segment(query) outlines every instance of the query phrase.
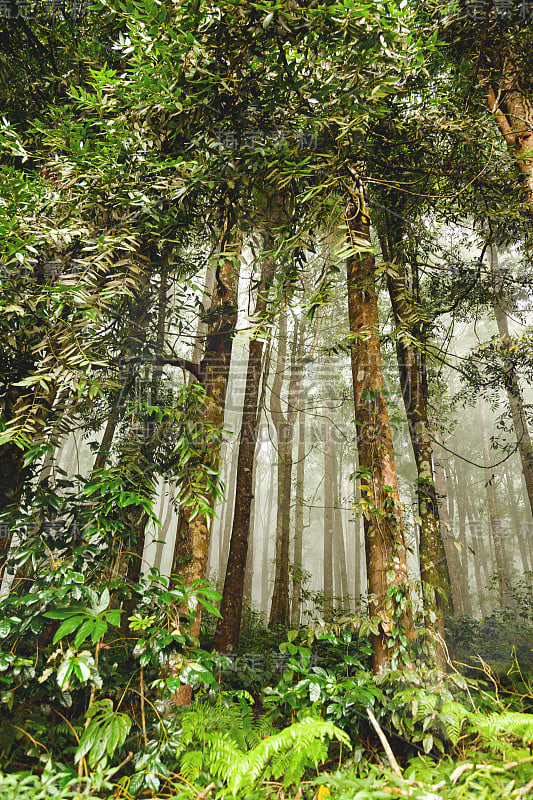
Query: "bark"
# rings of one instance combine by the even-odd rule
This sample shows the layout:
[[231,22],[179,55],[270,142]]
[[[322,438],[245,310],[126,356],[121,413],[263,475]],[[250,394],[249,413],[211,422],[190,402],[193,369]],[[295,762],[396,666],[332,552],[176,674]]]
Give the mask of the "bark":
[[527,549],[527,541],[523,533],[523,529],[520,523],[518,511],[518,506],[513,484],[513,477],[510,470],[505,470],[505,484],[507,491],[509,502],[511,519],[516,541],[518,546],[524,574],[526,578],[530,568]]
[[529,209],[529,213],[533,215],[533,109],[527,93],[524,79],[514,61],[502,48],[499,54],[501,62],[499,80],[492,81],[487,92],[487,101],[489,109],[495,116],[498,125],[503,136],[523,178]]
[[[533,515],[533,446],[528,428],[522,395],[517,373],[511,358],[506,360],[504,381],[512,418],[530,509]],[[497,249],[493,244],[490,249],[490,260],[495,292],[494,310],[499,334],[504,347],[510,346],[511,342],[505,305],[501,292],[501,276],[499,272]]]
[[459,560],[460,564],[460,578],[462,594],[463,609],[465,614],[472,616],[472,603],[470,591],[470,580],[468,558],[469,549],[466,534],[466,502],[464,494],[465,480],[465,476],[460,461],[457,457],[455,460],[455,476],[454,487],[457,506],[459,534],[460,556]]
[[[255,336],[250,341],[241,430],[237,463],[235,506],[231,539],[220,611],[222,617],[218,621],[214,639],[214,648],[220,652],[233,652],[238,644],[242,612],[243,592],[249,543],[250,523],[252,508],[254,462],[260,418],[259,401],[260,388],[263,371],[263,338]],[[275,270],[274,258],[268,257],[263,260],[254,316],[263,322],[268,308],[268,294]],[[269,250],[273,249],[274,241],[268,236],[264,244]]]
[[324,611],[326,618],[331,616],[333,608],[333,552],[334,518],[333,463],[332,426],[331,416],[332,410],[331,403],[328,399],[325,408],[324,431],[324,503],[323,526],[323,575]]
[[243,601],[250,609],[252,606],[253,583],[254,563],[254,541],[255,519],[255,507],[256,501],[255,497],[256,489],[256,466],[254,460],[252,483],[252,497],[250,507],[250,517],[247,555],[245,569],[245,574],[243,586]]
[[239,458],[239,450],[235,441],[232,446],[230,471],[225,493],[225,506],[224,523],[220,530],[219,557],[218,577],[220,582],[225,575],[228,558],[235,505],[235,495],[237,476],[237,470]]
[[[439,448],[440,452],[436,452],[434,468],[435,472],[435,487],[438,499],[438,509],[441,532],[450,579],[450,587],[453,613],[456,618],[463,616],[464,611],[462,601],[459,560],[449,516],[446,487],[446,476],[443,464],[444,457],[442,449]],[[439,435],[435,433],[435,441],[439,443]]]
[[291,610],[291,626],[294,630],[300,626],[301,616],[302,577],[303,561],[303,541],[304,519],[303,515],[304,503],[305,471],[306,425],[305,411],[301,407],[298,414],[298,440],[297,463],[295,495],[295,506],[294,525],[295,529],[294,538],[293,584]]
[[278,496],[276,538],[276,551],[274,584],[269,621],[270,628],[280,625],[288,626],[290,618],[289,609],[289,593],[290,519],[292,472],[292,451],[294,422],[297,411],[296,401],[299,396],[299,388],[301,380],[300,369],[296,356],[298,349],[298,323],[295,324],[289,384],[287,411],[283,413],[281,406],[281,392],[286,365],[287,345],[287,318],[286,311],[280,312],[278,354],[277,364],[271,391],[270,409],[277,435],[278,475]]
[[[204,419],[207,425],[221,429],[223,425],[226,396],[233,341],[237,320],[238,269],[236,256],[222,253],[215,275],[215,285],[210,312],[213,319],[206,337],[204,354],[199,367],[205,390]],[[207,513],[200,514],[191,519],[192,512],[187,509],[182,509],[179,516],[177,533],[174,551],[172,574],[181,575],[188,584],[194,580],[204,580],[206,576],[210,537],[210,519]],[[192,632],[194,636],[199,634],[201,618],[200,607],[198,607]],[[216,468],[219,463],[219,452],[211,452],[212,463]],[[214,507],[214,497],[211,503]]]
[[346,552],[341,505],[342,499],[341,485],[342,479],[342,471],[341,466],[338,462],[334,451],[333,464],[333,485],[334,507],[334,524],[333,555],[334,563],[338,568],[338,574],[336,593],[341,598],[342,608],[349,598],[349,590],[347,572],[347,563]]
[[[417,302],[409,289],[401,244],[400,231],[393,229],[392,218],[387,215],[387,239],[381,237],[382,249],[387,260],[395,265],[395,274],[388,274],[388,287],[397,333],[397,345],[396,350],[400,384],[417,471],[416,488],[419,531],[419,559],[423,598],[428,626],[436,628],[440,639],[440,659],[444,660],[443,646],[444,638],[444,615],[451,612],[451,591],[450,578],[439,518],[439,508],[436,494],[433,461],[433,450],[429,432],[428,409],[428,389],[426,377],[424,345],[423,338],[414,321],[417,317]],[[432,614],[436,614],[436,624],[431,623]],[[413,339],[418,339],[418,347],[414,346]],[[416,273],[416,263],[412,268]]]
[[[364,547],[361,534],[361,516],[354,513],[354,560],[353,564],[354,568],[354,596],[356,604],[360,603],[363,592],[362,587],[363,583],[362,578],[362,568],[365,562]],[[358,464],[357,459],[354,459],[353,469],[353,492],[356,504],[360,501],[361,497],[359,487],[359,481],[357,477]]]
[[261,582],[261,606],[262,614],[265,620],[268,618],[269,588],[270,565],[269,562],[269,547],[272,512],[274,501],[274,474],[273,465],[271,465],[269,471],[269,481],[264,510],[262,516],[265,521],[265,525],[263,533],[262,567]]
[[[385,400],[380,345],[374,256],[370,249],[369,224],[362,187],[359,188],[358,208],[351,204],[347,211],[347,219],[352,245],[357,252],[347,262],[348,307],[350,330],[353,337],[351,356],[357,438],[359,451],[359,470],[363,480],[366,509],[364,525],[369,596],[374,597],[369,604],[370,616],[380,618],[379,634],[372,634],[374,672],[379,673],[388,665],[393,627],[399,623],[410,633],[412,624],[407,610],[409,595],[405,545],[390,425]],[[395,606],[387,592],[395,586],[401,589],[405,602],[403,610]]]
[[503,606],[510,606],[512,601],[508,563],[504,545],[501,521],[498,506],[497,496],[494,482],[495,476],[490,466],[490,452],[484,399],[479,397],[479,405],[482,443],[486,494],[490,525],[494,545],[500,601]]

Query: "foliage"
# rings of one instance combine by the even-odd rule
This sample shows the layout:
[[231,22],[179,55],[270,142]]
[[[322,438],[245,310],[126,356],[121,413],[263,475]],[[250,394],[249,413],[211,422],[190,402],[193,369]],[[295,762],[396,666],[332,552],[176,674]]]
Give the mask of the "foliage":
[[383,800],[387,798],[408,796],[420,800],[436,800],[441,797],[450,800],[469,800],[504,797],[517,799],[524,796],[523,792],[528,783],[531,773],[531,757],[500,764],[479,760],[475,763],[443,759],[437,764],[422,755],[411,760],[401,779],[388,767],[381,765],[368,765],[363,761],[359,761],[358,765],[332,774],[324,774],[317,783],[327,788],[331,795],[339,799],[356,798],[360,800]]
[[[80,800],[87,797],[92,788],[91,783],[85,779],[75,778],[69,773],[55,769],[53,764],[48,761],[41,776],[21,773],[15,774],[6,774],[0,773],[0,800],[51,800],[55,798],[59,800]],[[101,789],[110,789],[112,785],[103,783]]]
[[326,759],[328,751],[324,738],[337,739],[350,749],[350,737],[333,725],[318,718],[308,717],[280,731],[276,731],[267,717],[260,716],[254,720],[251,708],[243,701],[238,705],[221,696],[214,704],[203,701],[188,709],[183,709],[170,724],[160,721],[153,734],[164,734],[157,746],[155,739],[134,757],[136,774],[123,780],[129,792],[137,792],[143,784],[158,789],[161,777],[177,771],[186,781],[196,783],[200,778],[203,782],[220,781],[220,787],[226,786],[231,795],[246,789],[252,789],[262,780],[270,778],[283,778],[284,786],[297,785],[306,769],[315,768]]

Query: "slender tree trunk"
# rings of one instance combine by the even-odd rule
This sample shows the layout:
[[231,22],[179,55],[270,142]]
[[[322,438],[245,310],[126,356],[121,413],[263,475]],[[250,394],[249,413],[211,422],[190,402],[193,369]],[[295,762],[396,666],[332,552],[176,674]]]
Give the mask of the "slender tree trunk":
[[[511,413],[515,435],[520,456],[522,468],[530,509],[533,515],[533,448],[525,414],[523,399],[516,370],[511,357],[506,360],[505,379],[505,386]],[[494,310],[500,338],[505,347],[511,344],[511,338],[509,333],[508,320],[504,303],[501,293],[501,278],[498,265],[498,255],[496,246],[491,245],[490,254],[491,268],[496,295],[494,305]],[[533,146],[532,138],[529,146]]]
[[483,527],[482,522],[477,514],[472,501],[472,487],[470,487],[466,497],[466,506],[474,552],[474,565],[476,572],[476,584],[477,582],[481,616],[485,617],[489,615],[491,610],[487,594],[487,589],[489,584],[490,578],[493,573],[490,563],[491,556],[486,547],[483,537]]
[[333,546],[334,524],[333,464],[332,435],[332,423],[331,419],[332,407],[328,399],[325,407],[324,430],[324,503],[323,526],[323,575],[324,609],[325,616],[331,616],[333,608]]
[[[205,389],[204,418],[207,425],[221,430],[223,426],[225,406],[233,342],[238,316],[238,288],[239,278],[237,255],[222,251],[215,274],[215,286],[210,311],[215,320],[210,326],[206,337],[204,354],[199,367]],[[209,553],[211,520],[207,513],[200,513],[192,518],[193,511],[180,508],[173,556],[172,575],[180,575],[189,586],[195,580],[205,580]],[[192,698],[192,687],[184,684],[174,695],[174,702],[178,705],[189,705]],[[199,637],[201,623],[201,605],[198,604],[190,631],[191,635]],[[213,468],[219,468],[220,453],[218,448],[210,452],[210,462]],[[228,235],[232,222],[228,211]],[[215,497],[208,500],[213,509],[215,504]],[[175,671],[172,664],[170,670]]]
[[277,434],[278,464],[278,497],[275,578],[269,621],[269,628],[279,625],[288,626],[290,621],[289,586],[290,542],[290,511],[291,505],[293,432],[295,419],[298,408],[297,402],[301,392],[301,365],[297,357],[299,325],[295,322],[288,396],[287,411],[285,415],[281,409],[281,392],[286,362],[287,338],[287,314],[283,311],[280,315],[280,327],[277,364],[271,391],[270,410]]
[[433,626],[430,622],[431,614],[436,613],[436,628],[440,638],[439,654],[440,662],[444,664],[444,615],[450,612],[451,600],[450,578],[439,520],[439,508],[436,495],[433,462],[433,450],[429,433],[428,412],[428,390],[426,376],[424,351],[415,349],[412,343],[413,336],[420,338],[412,320],[417,316],[416,302],[409,290],[401,245],[398,239],[398,231],[393,231],[392,219],[388,215],[387,222],[388,241],[381,239],[388,260],[396,262],[397,273],[388,276],[388,287],[397,330],[397,358],[401,389],[417,471],[416,488],[419,524],[419,559],[423,598],[427,616],[427,624]]
[[[218,622],[214,639],[214,648],[220,652],[232,652],[238,644],[242,611],[243,594],[249,539],[253,489],[254,462],[259,424],[261,414],[258,406],[263,364],[263,341],[261,337],[250,339],[247,373],[237,467],[235,506],[231,539],[220,611],[221,617]],[[268,301],[268,291],[274,275],[275,265],[273,258],[268,257],[263,260],[261,277],[254,315],[262,320],[266,314]],[[272,250],[274,243],[268,236],[265,242],[267,249]]]
[[154,566],[161,571],[163,554],[171,521],[173,516],[173,506],[172,497],[170,497],[168,501],[165,517],[162,521],[162,525],[158,535],[158,540],[154,560]]
[[304,507],[306,428],[306,421],[304,409],[300,408],[298,415],[298,442],[295,499],[295,522],[294,545],[294,564],[291,615],[291,626],[294,630],[300,626],[301,616],[301,607],[303,556],[303,540],[304,520],[303,511]]
[[458,458],[455,458],[455,477],[454,486],[457,506],[459,534],[460,556],[460,569],[463,609],[465,614],[472,616],[472,606],[470,590],[470,579],[468,559],[468,554],[469,550],[466,533],[466,501],[464,493],[465,491],[465,476],[462,467]]
[[[354,522],[354,560],[353,564],[354,568],[354,594],[356,605],[361,602],[361,598],[363,593],[362,568],[365,563],[364,542],[362,542],[361,517],[359,514],[354,514],[353,524]],[[360,502],[361,496],[359,488],[358,469],[358,459],[356,454],[353,466],[353,494],[356,504]]]
[[495,476],[490,467],[490,451],[486,417],[485,402],[481,396],[479,402],[483,456],[488,511],[491,531],[494,545],[500,600],[503,606],[510,606],[512,602],[508,563],[503,538],[501,520],[498,509],[497,498],[494,482]]
[[524,575],[527,576],[530,569],[527,548],[527,540],[523,534],[523,530],[519,519],[517,499],[514,490],[512,474],[510,470],[505,470],[505,483],[509,500],[511,519],[516,540],[520,554]]
[[[448,513],[446,486],[446,477],[442,461],[444,452],[440,449],[435,455],[434,469],[435,473],[435,487],[438,499],[438,508],[441,530],[441,536],[443,541],[450,579],[450,584],[453,613],[456,618],[463,616],[464,612],[462,602],[459,561]],[[434,440],[439,444],[439,438],[437,433]]]
[[[237,320],[238,269],[236,256],[223,253],[216,271],[211,313],[216,320],[212,323],[206,336],[205,348],[200,368],[205,390],[205,406],[204,419],[208,425],[221,429],[223,425],[226,396],[233,341]],[[190,512],[184,509],[180,515],[174,555],[172,574],[182,574],[188,582],[205,579],[210,539],[210,519],[207,514],[199,514],[190,520]],[[201,614],[198,608],[193,632],[196,636],[200,628]],[[212,462],[216,467],[219,462],[219,452],[212,452]]]
[[348,584],[346,551],[341,507],[342,497],[341,487],[342,479],[342,463],[337,458],[334,451],[333,458],[333,485],[334,507],[334,525],[333,554],[334,564],[338,566],[337,588],[336,593],[341,598],[342,606],[347,602],[350,594]]
[[[364,527],[369,595],[373,598],[369,604],[370,616],[380,619],[380,633],[372,635],[374,672],[379,673],[388,666],[390,639],[393,628],[400,622],[410,634],[412,623],[408,610],[409,590],[404,537],[391,433],[385,400],[379,334],[379,326],[375,277],[375,260],[371,248],[369,224],[362,185],[359,189],[358,208],[351,204],[346,213],[352,246],[358,252],[348,260],[347,273],[349,322],[352,335],[351,356],[357,438],[359,450],[359,466],[366,508]],[[391,608],[389,590],[395,586],[401,589],[405,603],[402,611],[393,603]]]
[[255,509],[256,501],[255,497],[256,477],[256,466],[254,462],[252,482],[253,488],[253,492],[250,507],[250,520],[249,527],[248,548],[245,569],[245,574],[243,586],[243,601],[250,609],[252,606],[253,581],[254,565],[254,542],[255,520]]
[[274,501],[274,470],[272,464],[269,470],[269,481],[266,499],[265,511],[262,516],[265,520],[265,525],[263,533],[262,567],[261,584],[261,604],[262,614],[265,620],[268,618],[269,612],[268,605],[270,597],[269,592],[269,577],[270,573],[269,554],[269,546],[271,535],[271,526],[272,512]]
[[[133,544],[128,554],[126,575],[128,582],[134,584],[138,582],[142,568],[145,543],[145,534],[147,518],[145,510],[139,507],[133,514],[131,530],[133,534],[131,540]],[[168,272],[167,259],[164,258],[161,268],[157,312],[157,322],[156,349],[158,354],[163,353],[166,335],[166,323],[168,299]],[[152,375],[150,390],[151,405],[158,405],[158,394],[164,370],[164,366],[154,365]],[[155,414],[148,417],[146,435],[147,441],[143,441],[141,448],[141,453],[144,460],[149,461],[151,457],[151,452],[154,445],[151,441],[151,434],[155,426]],[[130,604],[123,615],[126,620],[133,608]]]
[[528,95],[525,81],[516,63],[505,53],[505,47],[499,47],[497,57],[500,77],[498,82],[492,81],[487,92],[487,101],[489,109],[495,116],[498,125],[503,136],[523,178],[529,211],[533,216],[533,108]]
[[225,575],[229,551],[235,506],[237,470],[239,459],[239,449],[236,442],[233,442],[231,453],[231,462],[228,483],[227,481],[224,502],[225,507],[224,522],[220,529],[219,556],[219,567],[218,576],[220,584],[222,585],[222,580]]

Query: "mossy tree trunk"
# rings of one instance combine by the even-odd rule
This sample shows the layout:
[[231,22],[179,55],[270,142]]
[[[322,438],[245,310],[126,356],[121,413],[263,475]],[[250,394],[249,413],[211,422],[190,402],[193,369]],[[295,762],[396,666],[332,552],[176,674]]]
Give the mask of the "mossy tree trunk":
[[350,204],[346,214],[354,254],[347,262],[348,312],[352,339],[351,358],[361,488],[365,505],[365,544],[369,595],[373,598],[369,604],[370,617],[379,619],[379,632],[372,635],[374,672],[378,673],[384,670],[390,662],[390,650],[393,640],[393,631],[402,626],[410,636],[412,626],[405,544],[390,426],[385,399],[379,333],[375,260],[370,239],[369,224],[362,186],[358,190],[358,205]]

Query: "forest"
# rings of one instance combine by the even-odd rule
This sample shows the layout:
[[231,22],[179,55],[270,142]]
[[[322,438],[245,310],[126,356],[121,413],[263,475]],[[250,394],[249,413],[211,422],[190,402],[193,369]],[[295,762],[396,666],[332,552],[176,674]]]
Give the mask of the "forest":
[[0,800],[143,800],[386,800],[519,800],[533,795],[533,65],[533,2],[522,0],[0,0]]

